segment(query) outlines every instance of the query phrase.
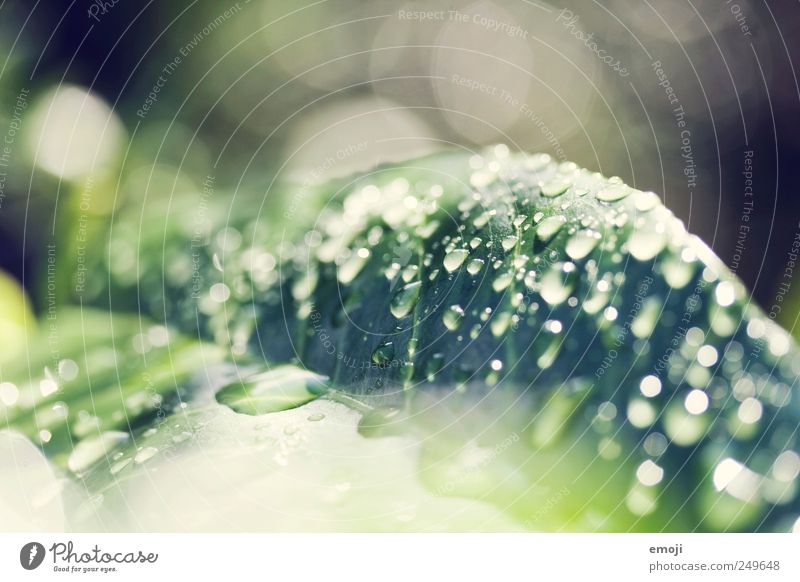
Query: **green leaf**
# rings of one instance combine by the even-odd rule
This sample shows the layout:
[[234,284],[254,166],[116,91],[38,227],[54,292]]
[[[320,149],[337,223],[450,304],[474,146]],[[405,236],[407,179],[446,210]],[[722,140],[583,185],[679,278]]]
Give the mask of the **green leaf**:
[[[652,194],[544,155],[513,154],[500,145],[477,157],[453,152],[378,169],[360,177],[329,185],[330,201],[309,232],[293,238],[296,244],[269,245],[268,218],[213,225],[201,245],[172,234],[159,253],[194,265],[187,279],[155,267],[143,271],[144,308],[155,318],[167,313],[169,325],[223,346],[231,361],[217,378],[193,379],[181,409],[169,409],[165,425],[142,417],[129,442],[113,432],[79,454],[78,462],[100,456],[85,478],[108,498],[118,478],[146,488],[147,467],[167,468],[166,450],[200,467],[197,480],[215,467],[197,459],[209,450],[237,483],[285,492],[274,480],[297,469],[284,469],[286,441],[272,432],[263,452],[273,459],[263,471],[256,468],[256,424],[293,423],[312,432],[293,457],[302,469],[317,443],[311,417],[334,400],[358,411],[360,436],[335,450],[342,454],[375,441],[387,456],[393,438],[411,439],[419,446],[412,472],[429,494],[413,498],[440,511],[444,499],[465,498],[493,504],[522,527],[537,530],[780,530],[798,528],[798,377],[800,354],[790,337],[753,304],[743,284]],[[364,484],[361,466],[349,466],[354,475],[332,477],[333,460],[313,470],[317,485],[338,479]],[[11,424],[32,434],[34,424],[19,412]],[[188,343],[185,371],[203,365]],[[240,514],[236,504],[226,498],[217,515]],[[109,447],[120,447],[117,465],[104,458]],[[286,527],[286,522],[266,520],[264,529]],[[138,283],[118,279],[115,284],[133,291]],[[357,522],[366,508],[348,505]],[[176,442],[172,426],[191,435]],[[170,486],[188,486],[171,473]],[[54,459],[64,459],[67,451],[55,448]],[[229,237],[242,243],[228,248]]]

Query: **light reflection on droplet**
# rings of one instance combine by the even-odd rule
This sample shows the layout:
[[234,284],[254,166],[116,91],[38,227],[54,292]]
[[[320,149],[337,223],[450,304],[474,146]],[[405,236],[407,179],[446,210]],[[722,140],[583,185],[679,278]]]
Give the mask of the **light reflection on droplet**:
[[709,399],[705,392],[696,388],[695,390],[690,391],[685,400],[684,404],[686,409],[690,414],[699,415],[703,413],[708,409],[709,403]]
[[639,482],[646,486],[654,486],[662,481],[664,474],[664,470],[658,465],[651,460],[646,460],[637,468],[636,475]]
[[655,397],[661,392],[662,384],[659,378],[653,375],[648,375],[643,378],[640,383],[640,390],[643,395],[649,397]]

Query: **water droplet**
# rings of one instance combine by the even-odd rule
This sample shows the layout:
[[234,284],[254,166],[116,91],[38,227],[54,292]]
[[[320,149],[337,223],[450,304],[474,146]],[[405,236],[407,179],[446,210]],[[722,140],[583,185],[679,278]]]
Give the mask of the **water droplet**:
[[506,289],[511,283],[513,279],[514,275],[513,271],[508,271],[503,273],[498,274],[492,283],[492,286],[495,292],[500,292]]
[[68,359],[62,359],[58,364],[58,373],[62,380],[66,381],[70,381],[75,379],[79,373],[79,369],[77,364],[74,360]]
[[634,201],[635,208],[640,212],[648,212],[660,204],[660,199],[654,192],[644,191],[636,191]]
[[656,418],[656,411],[651,403],[640,398],[633,398],[628,402],[627,416],[630,423],[637,428],[646,428],[652,425]]
[[777,480],[783,482],[790,482],[797,478],[800,473],[800,455],[793,451],[787,450],[778,455],[772,467],[772,473]]
[[321,421],[325,419],[325,415],[322,413],[314,413],[309,416],[308,416],[307,420],[311,421],[312,422],[317,422]]
[[[369,256],[369,251],[366,249],[359,249],[359,252],[354,252],[338,267],[337,277],[339,282],[346,285],[352,282],[364,267]],[[361,253],[360,251],[366,251],[365,253]]]
[[445,255],[443,263],[444,267],[448,272],[452,272],[459,268],[464,262],[470,253],[465,249],[454,249]]
[[119,461],[113,464],[110,469],[110,473],[113,475],[117,474],[123,469],[131,463],[131,459],[127,458]]
[[702,345],[697,352],[697,360],[700,365],[707,368],[712,366],[718,362],[718,353],[715,347],[708,345]]
[[654,375],[647,375],[640,382],[640,390],[643,395],[647,397],[655,397],[661,392],[662,384],[659,378]]
[[176,444],[180,444],[180,443],[184,442],[193,436],[191,432],[187,431],[182,431],[172,437],[172,442]]
[[628,251],[634,258],[640,261],[647,261],[652,259],[660,253],[666,245],[667,241],[667,237],[665,233],[658,232],[653,228],[643,227],[635,230],[630,236],[628,240]]
[[137,464],[141,464],[145,462],[153,457],[158,453],[158,449],[154,447],[145,447],[138,451],[134,458],[134,462]]
[[563,326],[560,321],[554,320],[549,320],[544,324],[541,332],[535,341],[532,352],[536,360],[537,366],[542,369],[547,369],[554,363],[561,350],[563,335]]
[[512,320],[512,314],[509,312],[498,312],[492,318],[490,324],[490,329],[494,337],[500,337],[507,331]]
[[536,232],[537,237],[543,242],[548,242],[556,235],[566,222],[566,218],[561,215],[555,215],[543,219],[538,225]]
[[371,356],[372,362],[381,366],[386,365],[393,361],[395,353],[394,346],[391,341],[384,341],[376,347]]
[[662,433],[655,432],[648,435],[645,439],[643,446],[647,454],[657,457],[663,454],[668,449],[668,442]]
[[223,303],[227,301],[230,297],[231,293],[230,288],[226,284],[222,283],[216,283],[210,287],[209,294],[213,301],[219,303]]
[[415,279],[418,273],[419,269],[417,265],[413,264],[407,266],[403,271],[401,277],[405,283],[409,283]]
[[572,181],[563,177],[559,177],[540,184],[541,192],[542,196],[550,198],[556,197],[561,195],[572,185]]
[[455,331],[459,328],[463,321],[465,313],[462,307],[458,305],[452,305],[447,309],[443,315],[443,324],[451,331]]
[[540,283],[540,293],[543,299],[551,305],[558,305],[564,302],[570,295],[574,289],[576,276],[574,266],[570,263],[555,263],[542,277]]
[[358,430],[360,434],[367,437],[374,436],[378,436],[391,431],[396,425],[400,419],[401,410],[397,407],[385,406],[373,409],[364,414],[359,423]]
[[257,415],[291,409],[317,398],[328,389],[327,378],[288,364],[254,376],[242,381],[236,381],[222,388],[216,395],[217,401],[240,413],[252,415]]
[[596,232],[588,230],[580,230],[567,241],[565,250],[568,256],[574,260],[579,260],[585,257],[596,247],[600,240],[600,235]]
[[699,415],[703,413],[708,409],[709,403],[709,399],[706,393],[698,388],[689,392],[686,397],[684,403],[686,409],[690,414]]
[[536,172],[543,170],[550,163],[552,158],[549,154],[540,153],[532,155],[526,158],[524,163],[527,169],[531,171]]
[[761,419],[763,412],[763,406],[760,401],[755,398],[750,397],[742,401],[738,408],[737,415],[739,419],[746,424],[753,424],[757,422]]
[[665,280],[670,287],[674,289],[681,289],[687,285],[691,279],[694,273],[695,267],[693,262],[687,262],[683,260],[678,256],[669,256],[661,262],[661,267]]
[[501,243],[502,247],[505,251],[510,251],[516,246],[518,239],[515,235],[511,235],[504,238]]
[[646,460],[637,468],[636,475],[637,479],[642,485],[650,487],[656,485],[662,481],[664,474],[664,470],[651,460]]
[[117,431],[106,431],[95,437],[84,439],[77,443],[68,458],[67,464],[70,470],[74,473],[82,473],[106,456],[112,451],[126,442],[129,438],[128,433]]
[[483,259],[472,259],[467,265],[467,270],[470,275],[477,275],[482,269],[485,263]]
[[631,331],[637,338],[644,339],[649,338],[654,331],[662,310],[662,303],[657,297],[650,297],[645,300],[640,311],[635,317],[631,325]]
[[615,183],[607,186],[596,193],[596,199],[606,202],[614,202],[625,198],[634,191],[627,185],[620,183]]
[[436,353],[431,356],[427,363],[425,367],[425,372],[426,378],[430,383],[434,380],[436,375],[440,372],[443,367],[444,363],[444,355],[440,353]]
[[0,382],[0,400],[4,404],[9,407],[16,405],[17,401],[18,401],[20,392],[16,385],[10,382]]
[[396,294],[390,305],[390,312],[398,319],[403,318],[410,314],[416,305],[420,295],[421,287],[421,281],[416,281],[407,285]]
[[718,304],[723,307],[731,306],[734,302],[736,297],[734,285],[729,281],[724,281],[719,283],[715,289],[715,296]]

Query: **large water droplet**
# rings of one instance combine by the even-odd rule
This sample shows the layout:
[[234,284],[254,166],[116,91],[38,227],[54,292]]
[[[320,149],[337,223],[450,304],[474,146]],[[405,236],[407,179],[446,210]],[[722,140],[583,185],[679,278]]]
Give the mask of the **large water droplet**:
[[390,311],[396,318],[400,319],[407,316],[414,308],[419,298],[421,287],[421,282],[417,281],[407,285],[396,294],[390,305]]
[[444,258],[443,265],[448,272],[452,272],[459,268],[464,262],[470,253],[465,249],[454,249],[446,254]]
[[256,415],[291,409],[315,399],[328,390],[328,378],[288,364],[241,381],[236,381],[222,388],[216,395],[217,401],[240,413],[252,415]]

